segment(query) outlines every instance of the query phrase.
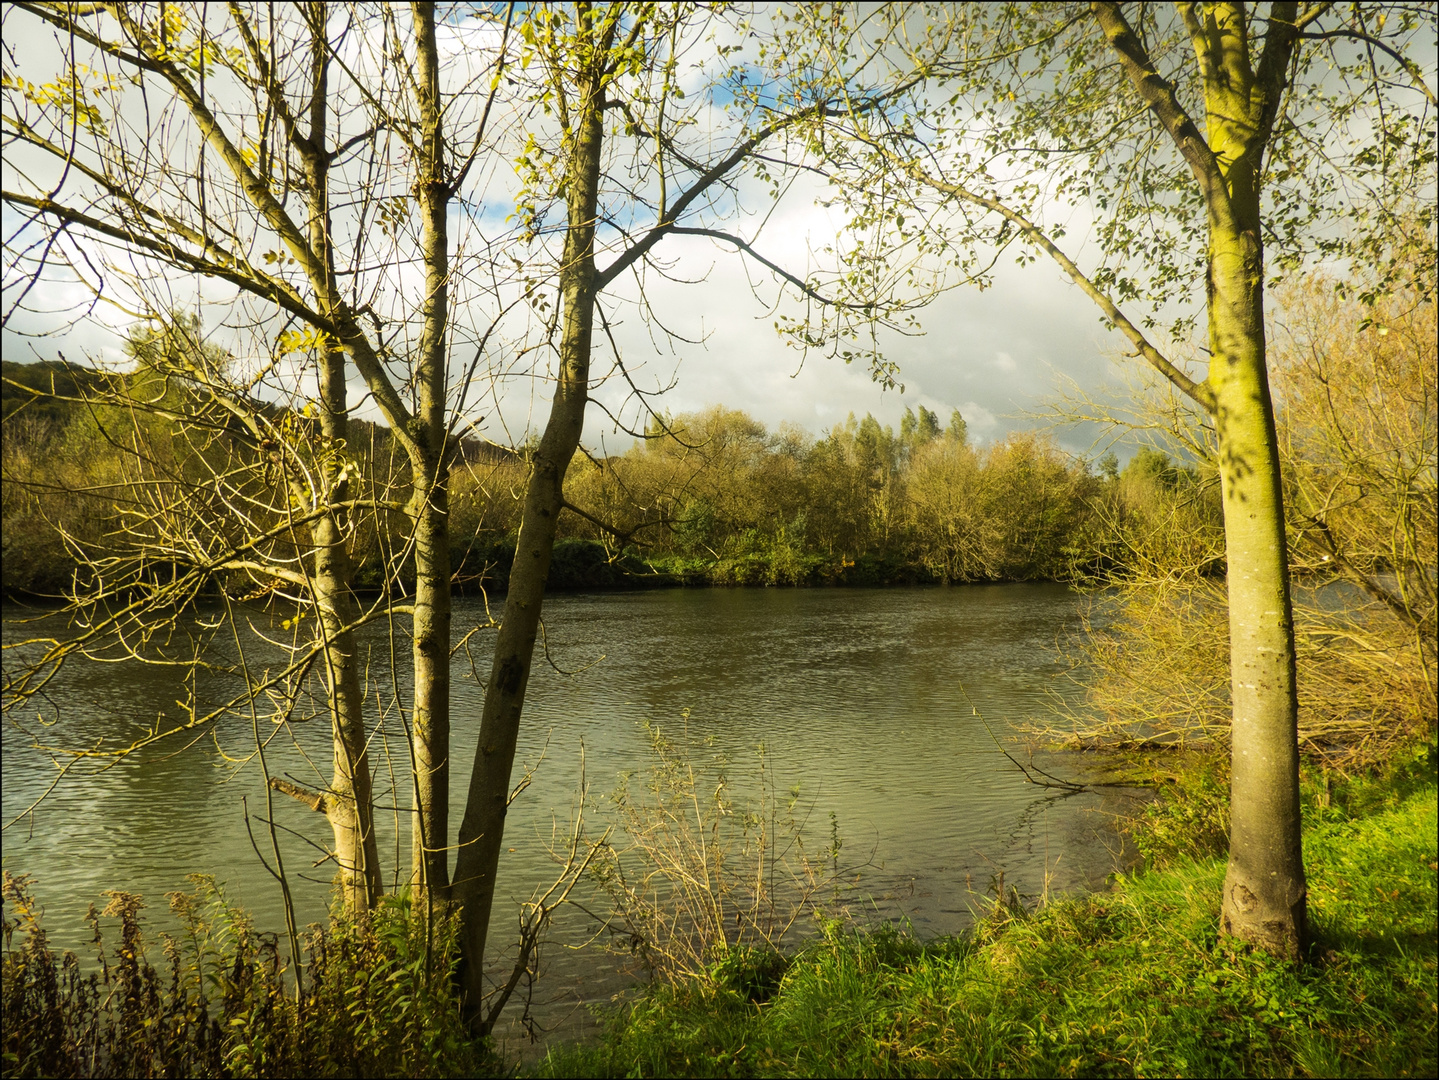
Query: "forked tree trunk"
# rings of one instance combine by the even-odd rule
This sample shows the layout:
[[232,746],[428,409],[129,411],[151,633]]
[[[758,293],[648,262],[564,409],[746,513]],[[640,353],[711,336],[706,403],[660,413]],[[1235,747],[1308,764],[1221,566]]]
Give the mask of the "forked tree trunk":
[[[389,388],[382,369],[345,305],[336,280],[328,198],[329,167],[327,71],[332,53],[323,36],[328,14],[323,3],[309,5],[311,32],[310,135],[297,143],[307,169],[309,271],[320,311],[339,326],[342,340],[325,347],[321,366],[322,432],[332,448],[342,448],[347,426],[344,347],[349,348],[397,429],[410,458],[412,493],[409,509],[414,535],[417,578],[413,638],[414,881],[444,898],[447,878],[450,593],[449,586],[448,451],[445,418],[448,263],[446,217],[448,202],[433,4],[414,4],[420,74],[422,175],[415,192],[423,211],[423,253],[427,288],[417,363],[418,413],[411,422]],[[322,517],[311,530],[315,562],[314,586],[325,644],[323,658],[334,728],[334,776],[328,791],[319,796],[278,780],[274,784],[326,813],[332,826],[345,904],[356,911],[371,907],[382,891],[373,821],[373,795],[357,659],[351,630],[358,608],[351,588],[353,569],[343,529],[333,513]],[[345,500],[349,483],[340,478],[329,495],[335,503]]]
[[472,1026],[481,1027],[480,1007],[484,992],[483,965],[519,728],[557,524],[562,507],[564,478],[581,436],[587,397],[596,288],[594,242],[602,132],[603,89],[598,77],[580,78],[566,180],[568,224],[560,276],[563,315],[559,374],[549,418],[532,462],[519,536],[486,694],[476,754],[459,839],[452,895],[461,908],[461,987],[466,1015]]
[[1227,551],[1232,720],[1231,823],[1229,862],[1222,900],[1221,932],[1285,957],[1300,957],[1307,942],[1306,895],[1299,807],[1295,650],[1278,445],[1266,369],[1261,198],[1264,159],[1284,95],[1297,36],[1297,4],[1283,0],[1271,6],[1258,65],[1251,64],[1251,15],[1239,3],[1179,6],[1193,46],[1204,95],[1205,133],[1201,135],[1117,4],[1096,2],[1090,6],[1133,86],[1174,141],[1196,178],[1207,216],[1210,366],[1206,402],[1218,434]]
[[[352,589],[353,569],[345,531],[333,510],[320,518],[312,529],[315,601],[324,643],[323,663],[332,719],[333,773],[322,804],[332,829],[340,886],[346,907],[354,912],[371,909],[383,891],[373,816],[373,790],[367,746],[363,696],[353,628],[358,608]],[[311,48],[310,152],[305,163],[308,183],[308,240],[319,272],[313,282],[322,310],[329,315],[340,304],[335,275],[328,193],[329,158],[325,154],[330,106],[327,99],[328,45],[320,36],[327,15],[323,4],[313,4],[311,12],[316,29]],[[346,355],[333,340],[320,350],[320,429],[329,446],[336,451],[343,447],[348,431]],[[348,481],[339,476],[330,494],[331,502],[342,502],[348,495]]]

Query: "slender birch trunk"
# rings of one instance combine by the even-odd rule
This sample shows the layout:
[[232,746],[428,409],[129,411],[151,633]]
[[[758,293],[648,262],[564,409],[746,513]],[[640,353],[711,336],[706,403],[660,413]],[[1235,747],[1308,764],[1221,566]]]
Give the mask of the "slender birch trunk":
[[[322,804],[334,835],[334,847],[344,901],[348,909],[362,912],[373,906],[382,892],[377,845],[374,828],[372,780],[367,750],[363,703],[352,625],[356,616],[356,606],[350,586],[352,571],[345,532],[331,514],[318,519],[313,530],[315,599],[325,643],[324,662],[333,733],[333,774]],[[321,417],[339,417],[339,425],[327,425],[326,438],[334,438],[329,431],[344,430],[344,411],[335,412],[327,401]],[[336,351],[340,373],[338,380],[343,385],[343,354]]]
[[450,688],[449,652],[451,621],[448,478],[451,457],[446,423],[448,291],[449,277],[447,214],[449,199],[433,3],[414,3],[422,132],[421,176],[416,190],[422,213],[422,257],[427,277],[417,370],[418,404],[411,457],[412,493],[410,512],[415,532],[416,595],[413,622],[413,659],[414,681],[413,726],[414,780],[413,881],[439,900],[448,896]]
[[[374,905],[383,891],[373,816],[373,788],[368,754],[359,664],[352,628],[359,609],[352,591],[353,567],[345,530],[333,511],[320,517],[312,528],[314,593],[324,644],[324,670],[332,719],[333,767],[331,782],[320,803],[332,828],[342,894],[349,910],[365,911]],[[329,159],[325,151],[328,135],[329,105],[327,98],[329,50],[321,35],[326,16],[325,4],[316,3],[311,10],[315,36],[312,42],[309,152],[305,160],[308,186],[308,241],[321,277],[315,283],[321,310],[330,315],[339,305],[328,199]],[[335,342],[328,342],[320,357],[321,432],[330,446],[343,446],[348,427],[345,351]],[[347,498],[349,483],[341,477],[329,494],[332,504]]]
[[461,985],[467,1017],[477,1026],[483,990],[483,959],[494,898],[513,761],[558,517],[562,509],[564,478],[581,436],[588,391],[591,343],[597,289],[594,244],[602,136],[603,86],[594,72],[579,79],[566,182],[568,224],[560,276],[563,315],[559,373],[550,415],[532,462],[519,537],[486,695],[465,813],[460,828],[453,896],[461,904]]

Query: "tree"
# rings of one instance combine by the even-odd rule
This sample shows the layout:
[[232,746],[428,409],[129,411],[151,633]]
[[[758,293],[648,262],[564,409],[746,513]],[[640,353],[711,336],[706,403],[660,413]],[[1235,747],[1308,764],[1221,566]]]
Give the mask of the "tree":
[[[478,298],[496,277],[477,285],[489,238],[471,234],[479,257],[457,266],[448,218],[473,168],[486,154],[508,23],[487,17],[449,32],[479,34],[485,44],[452,66],[442,90],[434,4],[412,4],[408,26],[391,11],[312,3],[292,8],[230,5],[223,14],[200,6],[29,4],[7,10],[7,35],[53,31],[58,49],[35,48],[5,79],[6,154],[19,164],[3,200],[25,223],[7,238],[8,322],[37,285],[68,277],[127,310],[170,311],[180,274],[212,282],[245,358],[236,370],[219,371],[204,348],[136,346],[136,358],[187,388],[183,423],[201,427],[217,412],[228,416],[248,454],[238,465],[277,485],[281,522],[305,553],[297,566],[251,557],[263,531],[217,553],[174,544],[190,593],[159,598],[146,615],[162,621],[222,575],[240,569],[292,588],[314,609],[313,647],[320,656],[334,732],[335,775],[317,792],[276,784],[328,815],[346,902],[361,910],[376,901],[382,885],[374,846],[369,734],[353,632],[382,614],[412,615],[415,699],[409,703],[414,771],[414,879],[429,892],[445,891],[448,822],[449,548],[446,482],[469,387],[494,321],[473,333],[478,355],[465,372],[452,372],[448,355],[460,333],[449,320],[455,303]],[[359,606],[354,589],[353,548],[360,507],[351,434],[350,374],[356,372],[409,466],[408,499],[370,509],[401,510],[408,527],[386,539],[394,554],[388,591],[401,592],[400,562],[414,565],[413,602]],[[383,273],[411,256],[425,271],[418,288]],[[281,416],[255,396],[267,393],[293,406]],[[187,324],[172,321],[162,336],[172,339]]]
[[1433,635],[1436,608],[1434,499],[1436,447],[1435,303],[1404,294],[1387,296],[1371,307],[1338,298],[1323,279],[1291,288],[1277,350],[1284,455],[1291,475],[1296,555],[1310,567],[1327,562],[1414,629]]
[[940,431],[937,414],[920,405],[917,412],[907,407],[901,419],[900,436],[901,442],[908,452],[924,445],[938,436]]
[[[277,448],[258,422],[248,432],[251,451],[297,461],[318,448],[329,463],[305,489],[305,599],[314,604],[335,735],[337,774],[326,790],[294,793],[330,815],[350,903],[362,908],[376,898],[366,726],[353,633],[380,612],[411,616],[414,693],[408,705],[415,800],[412,879],[427,897],[459,905],[466,1015],[484,1031],[524,971],[519,965],[487,1012],[483,966],[517,738],[559,515],[594,516],[566,500],[563,483],[584,431],[597,329],[613,344],[601,296],[624,279],[634,284],[626,301],[645,306],[645,274],[666,272],[653,254],[672,234],[705,237],[747,256],[815,303],[828,302],[813,286],[763,258],[749,238],[714,227],[735,206],[737,177],[748,168],[781,193],[785,134],[799,119],[837,106],[805,95],[775,95],[748,82],[755,65],[730,55],[762,39],[743,18],[693,5],[616,4],[447,9],[312,3],[293,7],[26,3],[7,8],[7,30],[49,28],[60,46],[30,58],[5,80],[6,154],[24,161],[2,198],[24,223],[7,240],[7,320],[23,308],[35,285],[74,275],[101,297],[164,312],[176,274],[203,279],[226,294],[226,327],[245,339],[251,367],[241,387],[191,375],[216,408],[255,412],[247,397],[272,378],[299,404],[311,378],[318,435],[303,427]],[[452,884],[449,873],[450,476],[461,428],[472,420],[472,385],[499,352],[503,332],[507,356],[537,364],[553,349],[550,416],[530,450],[519,538],[489,681]],[[344,465],[355,377],[408,465],[402,528],[386,541],[414,570],[413,601],[359,610],[353,585],[353,475]],[[473,209],[496,196],[484,186],[512,161],[519,185],[513,237]],[[710,131],[713,100],[683,91],[693,54],[715,39],[701,76],[732,104],[729,130]],[[224,559],[188,567],[194,588],[227,568]],[[616,351],[613,374],[632,379]]]
[[[738,41],[765,41],[747,20],[695,5],[614,4],[600,7],[580,4],[536,7],[524,13],[521,69],[537,71],[527,91],[549,122],[530,126],[519,160],[523,188],[518,212],[533,244],[546,239],[545,216],[552,202],[564,210],[562,249],[552,267],[559,294],[552,322],[557,368],[549,415],[531,460],[516,555],[509,578],[504,619],[498,632],[465,812],[459,832],[453,895],[461,910],[462,978],[469,1009],[476,1009],[483,991],[482,967],[498,872],[513,762],[558,521],[564,510],[597,520],[565,497],[564,482],[583,433],[597,320],[611,347],[616,369],[634,385],[614,342],[602,298],[627,276],[636,283],[645,310],[644,274],[666,272],[653,256],[666,236],[706,236],[745,254],[815,303],[843,305],[757,253],[752,239],[718,229],[715,221],[732,206],[733,186],[744,170],[758,171],[779,197],[788,134],[802,119],[836,108],[832,99],[797,93],[776,99],[748,84],[753,57],[731,57],[748,46],[723,43],[721,29]],[[714,55],[722,68],[709,71],[710,85],[731,99],[731,129],[717,140],[696,121],[704,100],[686,101],[678,61],[706,40],[720,40]],[[598,256],[607,248],[611,258],[601,267]],[[867,317],[884,318],[884,309],[874,309]],[[661,418],[645,405],[650,421]]]
[[[1421,196],[1434,177],[1433,11],[1401,5],[1271,4],[1266,15],[1246,4],[1179,4],[1175,9],[1097,3],[928,6],[889,10],[893,32],[883,47],[856,54],[845,18],[831,10],[798,13],[838,87],[879,56],[901,57],[928,82],[904,104],[815,126],[829,169],[865,236],[887,226],[893,251],[939,256],[960,279],[986,284],[994,258],[1017,243],[1021,264],[1047,255],[1085,292],[1142,357],[1210,415],[1218,434],[1227,548],[1232,692],[1232,829],[1221,931],[1286,956],[1302,956],[1307,932],[1299,811],[1294,642],[1279,453],[1266,363],[1265,276],[1322,257],[1374,262],[1380,269],[1371,296],[1392,287],[1404,271],[1378,259],[1409,206],[1417,206],[1424,251],[1434,261],[1434,206]],[[1196,379],[1154,340],[1162,317],[1176,343],[1188,337],[1194,317],[1185,310],[1202,285],[1208,372]],[[1065,216],[1075,204],[1093,213],[1098,259],[1086,270],[1062,249]]]
[[[1435,367],[1434,304],[1422,299],[1423,268],[1416,267],[1415,286],[1361,302],[1362,272],[1349,279],[1344,300],[1324,273],[1284,283],[1267,338],[1284,485],[1291,572],[1301,584],[1294,597],[1299,743],[1305,754],[1347,767],[1390,758],[1397,748],[1432,731],[1434,719]],[[1223,566],[1224,538],[1212,424],[1198,408],[1185,408],[1167,384],[1140,389],[1126,416],[1112,415],[1193,465],[1178,467],[1161,451],[1141,452],[1094,504],[1103,561],[1097,568],[1109,579],[1111,619],[1085,636],[1074,657],[1085,669],[1089,707],[1074,716],[1073,738],[1105,744],[1211,742],[1229,730],[1228,630],[1223,580],[1210,575]],[[1338,579],[1356,588],[1325,588]]]
[[961,445],[965,445],[968,440],[968,424],[959,410],[955,408],[951,414],[945,433],[946,438]]
[[1439,591],[1436,570],[1439,527],[1435,469],[1439,464],[1439,365],[1436,361],[1436,295],[1423,293],[1427,267],[1414,266],[1411,287],[1377,294],[1372,304],[1341,296],[1324,276],[1289,284],[1283,292],[1284,316],[1278,323],[1273,352],[1281,455],[1284,462],[1292,557],[1297,567],[1311,574],[1339,576],[1357,586],[1413,637],[1425,690],[1420,709],[1433,715]]

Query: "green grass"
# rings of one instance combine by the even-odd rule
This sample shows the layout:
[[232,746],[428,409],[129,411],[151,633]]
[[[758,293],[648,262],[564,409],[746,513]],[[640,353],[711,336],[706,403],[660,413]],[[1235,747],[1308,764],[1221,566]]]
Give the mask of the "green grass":
[[1030,916],[1001,909],[968,937],[924,943],[892,930],[861,934],[836,925],[791,958],[728,959],[709,980],[653,990],[614,1016],[601,1045],[555,1050],[536,1070],[549,1076],[1314,1075],[1436,1075],[1436,833],[1437,829],[1433,747],[1379,776],[1338,784],[1310,776],[1306,783],[1306,855],[1314,946],[1307,964],[1297,967],[1217,941],[1221,857],[1183,858],[1168,844],[1164,868],[1119,879],[1111,892],[1064,900]]

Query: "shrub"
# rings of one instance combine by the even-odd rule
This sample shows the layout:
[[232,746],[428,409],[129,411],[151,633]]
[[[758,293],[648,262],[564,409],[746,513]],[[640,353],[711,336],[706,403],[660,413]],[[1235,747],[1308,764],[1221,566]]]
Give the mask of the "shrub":
[[[184,929],[176,936],[161,934],[162,966],[150,963],[139,914],[145,905],[136,894],[114,891],[102,915],[92,907],[87,920],[94,929],[95,963],[87,972],[73,952],[58,956],[48,946],[28,877],[4,875],[3,1050],[4,1076],[98,1077],[407,1076],[471,1076],[499,1072],[486,1046],[467,1037],[451,980],[457,951],[453,921],[440,915],[429,928],[405,895],[386,898],[377,911],[359,916],[333,915],[328,926],[310,928],[300,971],[286,964],[273,934],[256,933],[249,915],[229,904],[213,879],[196,874],[192,894],[170,894],[170,906]],[[100,918],[119,919],[119,942],[107,950]]]
[[626,945],[662,982],[695,977],[753,996],[770,992],[784,971],[776,949],[801,919],[817,914],[822,900],[839,900],[851,869],[842,865],[837,819],[831,814],[827,841],[816,842],[805,834],[809,812],[797,789],[778,793],[763,747],[756,750],[755,775],[731,785],[729,760],[708,742],[690,737],[687,711],[678,736],[649,726],[653,764],[638,778],[627,775],[610,800],[626,841],[617,846],[606,843],[591,864],[590,877],[607,899]]

